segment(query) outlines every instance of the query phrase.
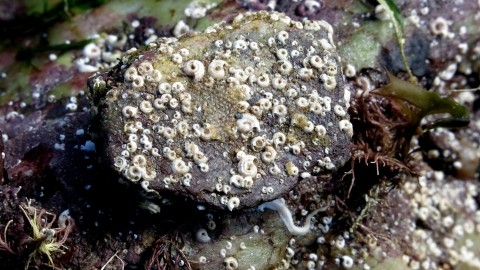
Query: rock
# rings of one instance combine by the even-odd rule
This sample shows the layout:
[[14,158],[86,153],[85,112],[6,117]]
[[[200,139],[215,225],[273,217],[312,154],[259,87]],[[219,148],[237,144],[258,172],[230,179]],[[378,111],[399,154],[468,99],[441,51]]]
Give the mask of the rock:
[[303,178],[332,173],[349,159],[352,127],[346,112],[349,105],[349,92],[345,89],[342,71],[332,38],[333,28],[325,21],[293,21],[283,14],[271,12],[238,14],[231,24],[222,23],[209,28],[203,33],[190,33],[178,38],[162,38],[142,49],[130,51],[115,68],[108,72],[92,76],[88,83],[93,99],[93,109],[99,148],[103,150],[107,161],[125,178],[141,185],[145,192],[152,194],[168,190],[197,201],[230,210],[252,206],[280,197],[292,189]]
[[3,185],[3,180],[4,166],[4,162],[5,154],[4,150],[3,137],[1,129],[0,131],[0,135],[2,138],[2,140],[0,140],[0,180]]

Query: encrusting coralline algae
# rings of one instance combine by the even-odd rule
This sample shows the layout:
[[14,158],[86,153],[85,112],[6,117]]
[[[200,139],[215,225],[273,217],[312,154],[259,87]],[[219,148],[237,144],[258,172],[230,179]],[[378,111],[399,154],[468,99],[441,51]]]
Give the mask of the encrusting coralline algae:
[[162,38],[139,50],[130,50],[118,66],[108,73],[98,74],[88,80],[95,104],[94,113],[98,121],[100,140],[112,165],[126,180],[139,183],[145,192],[152,194],[168,190],[200,202],[231,210],[255,205],[278,198],[290,190],[303,178],[330,173],[340,167],[350,156],[349,141],[353,131],[346,111],[349,105],[349,92],[345,88],[340,60],[332,40],[333,28],[325,21],[293,21],[284,14],[272,12],[238,14],[231,24],[222,23],[209,28],[202,33],[190,33],[178,38]]

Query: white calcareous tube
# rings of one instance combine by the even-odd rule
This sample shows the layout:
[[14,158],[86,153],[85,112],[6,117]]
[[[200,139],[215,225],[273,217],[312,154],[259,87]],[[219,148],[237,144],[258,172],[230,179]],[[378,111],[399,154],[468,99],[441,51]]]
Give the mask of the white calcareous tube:
[[311,218],[319,212],[325,211],[330,205],[317,209],[308,215],[306,219],[305,224],[301,227],[294,225],[292,216],[290,211],[287,207],[283,198],[280,198],[270,202],[266,202],[258,206],[258,210],[262,211],[266,208],[277,211],[288,230],[292,235],[304,235],[308,233],[310,229]]

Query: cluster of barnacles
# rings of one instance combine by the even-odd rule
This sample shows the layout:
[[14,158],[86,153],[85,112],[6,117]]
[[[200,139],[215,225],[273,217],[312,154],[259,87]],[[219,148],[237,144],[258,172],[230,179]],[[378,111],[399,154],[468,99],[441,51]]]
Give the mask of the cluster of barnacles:
[[[48,257],[48,266],[55,268],[53,256],[60,254],[65,254],[66,247],[64,245],[69,235],[72,231],[75,225],[74,221],[69,214],[69,210],[62,212],[58,218],[56,214],[48,212],[44,209],[39,210],[33,206],[31,206],[31,200],[28,200],[26,204],[25,203],[19,206],[32,228],[32,234],[29,238],[27,244],[23,249],[16,252],[11,248],[7,239],[7,231],[9,226],[14,220],[10,220],[5,226],[3,234],[3,239],[0,235],[0,251],[3,251],[11,255],[16,255],[20,257],[25,254],[26,250],[28,253],[28,259],[26,265],[27,270],[32,259],[36,259],[38,254]],[[57,227],[53,227],[55,222],[57,223]]]

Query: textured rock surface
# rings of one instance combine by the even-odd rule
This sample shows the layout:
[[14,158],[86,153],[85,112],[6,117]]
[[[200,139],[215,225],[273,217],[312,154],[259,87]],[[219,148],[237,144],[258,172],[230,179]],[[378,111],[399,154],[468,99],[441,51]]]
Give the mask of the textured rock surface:
[[187,35],[179,39],[169,38],[152,43],[145,49],[131,52],[113,72],[93,76],[89,82],[98,110],[100,134],[112,166],[128,180],[140,183],[146,192],[169,190],[189,197],[194,200],[229,209],[255,206],[259,203],[277,198],[292,189],[300,179],[320,174],[328,174],[340,167],[349,157],[349,140],[352,130],[346,111],[349,101],[349,92],[345,90],[342,71],[332,38],[333,31],[330,25],[323,21],[296,22],[282,14],[261,12],[236,16],[231,24],[222,23],[207,29],[204,33]]

